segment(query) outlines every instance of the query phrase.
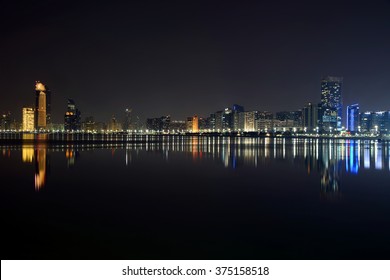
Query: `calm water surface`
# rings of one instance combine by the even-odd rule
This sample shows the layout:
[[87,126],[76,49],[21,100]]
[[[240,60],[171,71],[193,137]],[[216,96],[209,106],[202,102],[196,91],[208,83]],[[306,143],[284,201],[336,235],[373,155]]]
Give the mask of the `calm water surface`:
[[303,139],[267,139],[177,136],[163,138],[159,141],[133,144],[48,145],[44,144],[0,145],[2,232],[1,259],[263,259],[388,259],[390,250],[390,177],[389,144],[366,141]]

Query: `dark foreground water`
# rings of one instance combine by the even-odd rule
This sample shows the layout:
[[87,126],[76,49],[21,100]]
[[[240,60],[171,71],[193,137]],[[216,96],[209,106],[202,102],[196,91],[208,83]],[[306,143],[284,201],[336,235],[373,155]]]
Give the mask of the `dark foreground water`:
[[1,202],[1,259],[388,259],[390,250],[390,181],[389,144],[370,141],[291,139],[211,138],[177,136],[164,138],[156,142],[131,144],[57,145],[33,144],[0,146]]

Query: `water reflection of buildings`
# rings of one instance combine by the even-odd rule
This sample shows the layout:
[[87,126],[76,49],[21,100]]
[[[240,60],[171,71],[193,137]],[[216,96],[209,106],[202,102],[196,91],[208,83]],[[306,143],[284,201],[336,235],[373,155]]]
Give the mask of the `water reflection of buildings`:
[[35,190],[38,191],[42,189],[45,185],[46,180],[47,176],[49,162],[47,152],[47,146],[41,144],[36,146],[30,145],[22,145],[22,162],[27,163],[34,163],[35,168],[34,181]]
[[65,150],[65,156],[67,160],[67,166],[70,167],[74,166],[76,161],[79,157],[79,152],[75,147],[71,145],[72,146],[67,146]]
[[22,161],[25,163],[32,163],[34,159],[34,147],[32,146],[23,146],[22,151]]
[[38,191],[42,188],[44,187],[46,181],[47,171],[47,150],[46,146],[38,146],[36,150],[35,151],[35,190]]
[[[258,168],[267,168],[274,161],[283,161],[304,168],[309,175],[319,175],[320,189],[321,196],[334,196],[341,193],[342,178],[344,174],[356,174],[368,169],[385,170],[390,171],[389,148],[390,143],[381,143],[366,140],[304,139],[225,137],[186,137],[176,136],[157,139],[152,137],[145,142],[129,142],[125,144],[111,144],[107,143],[84,145],[52,145],[48,146],[40,144],[22,145],[22,161],[28,163],[35,163],[35,187],[38,191],[45,185],[49,163],[49,152],[64,152],[69,167],[74,165],[79,156],[79,151],[98,149],[125,149],[125,165],[130,165],[144,152],[159,154],[166,161],[171,161],[178,154],[192,158],[194,163],[200,163],[204,161],[212,161],[220,164],[224,167],[235,169],[251,167]],[[20,149],[20,146],[2,146],[2,152],[3,157],[10,157],[12,149]]]
[[[190,154],[194,161],[201,160],[211,160],[219,162],[226,168],[257,167],[266,167],[274,160],[283,160],[288,161],[295,165],[300,165],[306,169],[308,174],[320,174],[320,192],[322,197],[336,197],[340,194],[343,174],[357,174],[362,169],[367,169],[390,170],[389,151],[389,143],[380,143],[368,140],[303,139],[267,138],[200,137],[195,136],[190,138],[174,137],[164,142],[151,142],[144,145],[146,151],[159,151],[166,160],[169,153],[180,152]],[[143,150],[144,146],[127,145],[127,151],[134,149],[138,151]],[[131,151],[127,153],[127,158],[131,157]]]

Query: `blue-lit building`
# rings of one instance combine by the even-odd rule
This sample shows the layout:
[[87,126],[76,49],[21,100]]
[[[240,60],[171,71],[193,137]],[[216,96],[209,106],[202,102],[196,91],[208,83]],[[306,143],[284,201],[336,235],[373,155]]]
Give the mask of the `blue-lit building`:
[[321,82],[321,111],[320,122],[322,127],[325,131],[334,130],[341,130],[342,126],[342,113],[343,109],[342,100],[342,91],[343,77],[333,77],[329,76],[323,78]]
[[358,132],[359,122],[359,104],[355,104],[347,106],[347,130],[351,132]]

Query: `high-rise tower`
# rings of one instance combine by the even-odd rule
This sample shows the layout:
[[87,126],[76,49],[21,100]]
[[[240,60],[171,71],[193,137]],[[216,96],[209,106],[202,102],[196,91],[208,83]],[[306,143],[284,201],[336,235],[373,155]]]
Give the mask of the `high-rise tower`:
[[68,99],[67,111],[66,112],[64,118],[64,127],[66,131],[76,131],[81,129],[81,123],[80,112],[77,108],[73,99]]
[[321,106],[322,110],[320,118],[324,130],[326,131],[334,129],[340,130],[342,126],[342,112],[343,108],[342,103],[342,89],[343,77],[333,77],[329,76],[323,78],[321,82]]
[[351,132],[356,132],[358,131],[359,123],[359,104],[355,104],[347,106],[347,130],[349,130]]
[[35,99],[36,97],[35,106],[35,128],[39,130],[40,129],[46,129],[50,126],[51,122],[51,93],[47,87],[42,83],[38,81],[36,81],[35,88]]

